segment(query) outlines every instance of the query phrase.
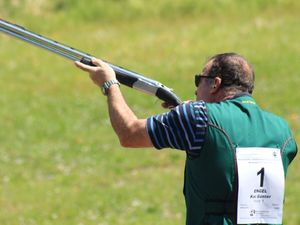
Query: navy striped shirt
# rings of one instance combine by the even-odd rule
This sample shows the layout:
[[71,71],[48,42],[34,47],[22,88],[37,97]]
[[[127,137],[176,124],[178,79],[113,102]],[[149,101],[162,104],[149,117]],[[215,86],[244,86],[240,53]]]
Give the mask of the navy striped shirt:
[[207,113],[206,103],[203,101],[196,101],[179,105],[168,112],[158,115],[147,118],[147,130],[151,140],[155,148],[159,149],[166,148],[172,148],[186,151],[191,154],[198,154],[202,148],[206,131],[208,118]]

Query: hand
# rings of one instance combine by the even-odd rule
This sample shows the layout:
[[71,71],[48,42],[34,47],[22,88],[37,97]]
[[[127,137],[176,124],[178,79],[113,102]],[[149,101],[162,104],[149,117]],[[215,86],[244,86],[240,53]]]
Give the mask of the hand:
[[78,61],[75,62],[75,65],[79,68],[89,73],[90,77],[94,83],[100,87],[107,81],[116,79],[116,75],[113,69],[106,63],[99,59],[93,58],[91,59],[93,64],[97,66],[90,66],[82,63]]
[[171,109],[175,107],[175,106],[171,104],[166,102],[162,102],[161,105],[163,108],[167,109]]
[[[160,105],[164,108],[167,109],[171,109],[175,107],[175,106],[169,103],[165,102],[164,102]],[[185,104],[193,101],[191,100],[187,100],[183,102],[180,104]]]

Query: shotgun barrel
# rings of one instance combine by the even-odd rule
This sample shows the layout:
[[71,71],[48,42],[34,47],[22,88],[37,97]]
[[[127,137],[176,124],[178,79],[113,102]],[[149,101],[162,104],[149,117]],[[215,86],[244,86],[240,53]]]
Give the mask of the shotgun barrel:
[[[1,19],[0,22],[0,31],[14,37],[59,55],[74,61],[79,61],[85,64],[93,66],[91,59],[93,56],[87,53],[82,52],[74,48],[60,43],[54,40],[52,40],[41,35],[32,32],[21,26],[9,22]],[[128,70],[110,63],[106,62],[110,65],[115,72],[117,78],[120,83],[127,86],[138,90],[148,94],[154,96],[171,105],[175,106],[179,105],[181,101],[172,90],[164,85],[157,81],[144,76],[138,73]]]

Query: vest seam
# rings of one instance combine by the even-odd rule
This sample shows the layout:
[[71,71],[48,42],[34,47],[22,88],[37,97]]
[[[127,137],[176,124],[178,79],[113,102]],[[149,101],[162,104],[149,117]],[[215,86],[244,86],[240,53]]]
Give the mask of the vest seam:
[[207,124],[207,130],[209,126],[210,126],[221,131],[225,136],[226,138],[229,142],[231,146],[231,150],[233,151],[234,159],[234,163],[235,163],[234,167],[235,175],[236,184],[234,192],[234,205],[235,207],[234,212],[235,216],[233,218],[234,221],[232,222],[235,224],[237,224],[237,210],[238,192],[239,187],[238,184],[238,176],[237,161],[235,151],[235,146],[234,144],[227,133],[224,129],[215,124],[210,121],[208,121]]
[[235,148],[234,149],[234,145],[229,136],[226,132],[225,130],[220,127],[216,125],[211,122],[208,122],[207,125],[210,126],[211,126],[221,131],[226,137],[229,141],[231,145],[233,152]]
[[286,147],[291,140],[293,140],[293,137],[291,136],[284,142],[281,152],[282,155]]

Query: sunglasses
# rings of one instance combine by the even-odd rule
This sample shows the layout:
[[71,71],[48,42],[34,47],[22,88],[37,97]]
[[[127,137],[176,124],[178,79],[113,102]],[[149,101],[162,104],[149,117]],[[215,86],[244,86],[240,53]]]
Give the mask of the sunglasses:
[[201,79],[213,79],[216,77],[207,76],[203,76],[202,74],[199,74],[195,75],[195,86],[198,87],[198,86],[201,81]]

